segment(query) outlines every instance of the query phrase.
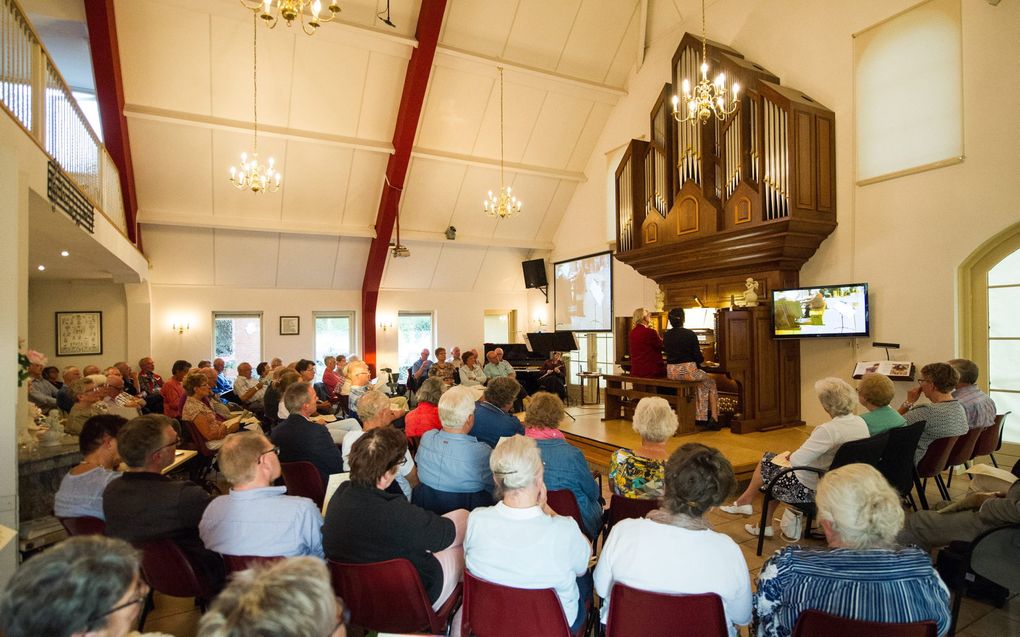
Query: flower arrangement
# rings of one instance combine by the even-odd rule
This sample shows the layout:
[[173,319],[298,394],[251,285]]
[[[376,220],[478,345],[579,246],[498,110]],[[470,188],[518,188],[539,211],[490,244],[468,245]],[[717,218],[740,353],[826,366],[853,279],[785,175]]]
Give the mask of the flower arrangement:
[[23,352],[24,340],[19,340],[18,363],[19,367],[18,376],[18,386],[21,387],[30,375],[28,369],[33,364],[44,365],[48,362],[47,357],[43,354],[34,350],[29,349],[27,352]]

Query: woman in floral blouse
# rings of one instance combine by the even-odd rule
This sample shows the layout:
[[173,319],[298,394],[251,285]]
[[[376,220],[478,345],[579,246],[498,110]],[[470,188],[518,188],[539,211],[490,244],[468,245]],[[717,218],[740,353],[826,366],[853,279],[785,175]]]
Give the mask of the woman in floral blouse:
[[642,443],[636,450],[620,449],[613,454],[610,464],[609,481],[614,494],[634,499],[661,499],[664,493],[663,479],[666,459],[670,456],[665,443],[678,429],[677,416],[667,401],[658,397],[648,397],[640,400],[633,416],[633,429],[640,435]]

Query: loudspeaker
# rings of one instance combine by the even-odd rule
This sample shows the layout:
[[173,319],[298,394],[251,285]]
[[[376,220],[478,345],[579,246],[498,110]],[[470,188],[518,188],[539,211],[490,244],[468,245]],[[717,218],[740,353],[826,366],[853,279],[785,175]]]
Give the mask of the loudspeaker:
[[523,272],[526,289],[547,287],[546,267],[544,259],[536,259],[522,262]]

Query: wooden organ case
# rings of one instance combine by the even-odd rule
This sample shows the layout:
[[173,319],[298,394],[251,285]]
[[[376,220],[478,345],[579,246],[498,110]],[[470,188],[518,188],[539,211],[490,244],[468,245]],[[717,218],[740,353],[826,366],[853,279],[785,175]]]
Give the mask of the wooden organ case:
[[[676,123],[670,98],[684,78],[699,78],[701,40],[685,33],[672,59],[672,85],[666,84],[651,109],[649,141],[632,140],[616,170],[617,258],[656,282],[665,294],[667,307],[723,307],[716,315],[716,362],[742,389],[740,417],[733,420],[734,433],[800,423],[800,347],[798,342],[773,340],[769,302],[772,289],[799,286],[799,270],[836,226],[835,113],[798,90],[782,86],[777,76],[728,47],[709,41],[707,49],[711,74],[722,72],[742,86],[739,108],[724,120],[711,119],[700,124]],[[731,307],[731,300],[742,301],[747,277],[758,282],[759,307]],[[626,341],[626,334],[617,334],[617,342]]]

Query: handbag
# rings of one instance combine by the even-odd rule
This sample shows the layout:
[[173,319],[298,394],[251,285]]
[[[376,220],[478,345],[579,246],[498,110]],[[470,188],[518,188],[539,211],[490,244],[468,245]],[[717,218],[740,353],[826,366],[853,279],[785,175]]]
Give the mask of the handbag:
[[805,517],[803,512],[799,510],[786,506],[779,521],[779,525],[782,539],[788,543],[792,543],[800,541],[804,533]]

